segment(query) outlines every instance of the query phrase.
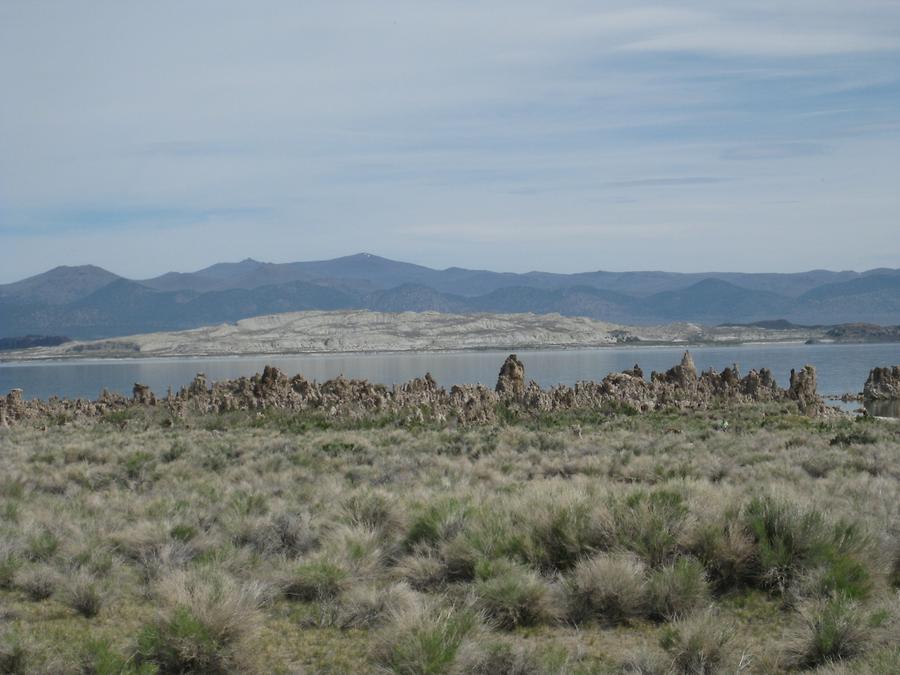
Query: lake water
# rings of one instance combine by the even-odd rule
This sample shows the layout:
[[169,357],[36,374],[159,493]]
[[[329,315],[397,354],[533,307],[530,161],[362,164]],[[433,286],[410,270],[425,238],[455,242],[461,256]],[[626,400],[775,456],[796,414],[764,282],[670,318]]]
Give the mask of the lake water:
[[[134,382],[145,383],[160,396],[170,387],[175,390],[191,381],[196,373],[203,372],[212,380],[229,379],[260,372],[266,364],[273,365],[290,375],[300,373],[308,378],[321,381],[341,375],[386,384],[401,383],[430,372],[440,385],[448,386],[458,383],[481,383],[493,386],[507,351],[462,351],[433,353],[334,354],[242,357],[89,360],[25,363],[0,363],[0,393],[16,387],[24,390],[25,398],[46,398],[50,396],[95,398],[103,388],[130,395]],[[782,344],[717,347],[690,347],[697,369],[723,368],[737,363],[742,374],[751,368],[769,367],[781,387],[787,385],[790,369],[810,364],[816,367],[820,394],[860,392],[871,367],[900,364],[900,344],[820,345]],[[664,371],[679,362],[685,347],[616,347],[562,350],[521,350],[517,353],[526,366],[526,377],[545,387],[559,383],[572,385],[579,380],[601,380],[606,374],[640,364],[648,378],[651,370]],[[886,404],[873,413],[900,415],[896,404]]]

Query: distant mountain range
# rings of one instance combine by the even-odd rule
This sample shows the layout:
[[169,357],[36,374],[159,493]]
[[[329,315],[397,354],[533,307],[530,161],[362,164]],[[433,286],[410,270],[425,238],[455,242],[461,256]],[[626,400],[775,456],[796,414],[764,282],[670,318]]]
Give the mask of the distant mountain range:
[[707,324],[744,323],[782,319],[799,324],[825,325],[858,322],[900,324],[900,269],[875,269],[864,272],[818,270],[788,274],[752,273],[589,272],[570,274],[535,272],[520,274],[453,268],[438,270],[364,253],[332,260],[274,264],[249,259],[235,263],[220,263],[192,273],[169,273],[151,279],[129,280],[95,266],[60,267],[21,281],[0,286],[0,336],[61,335],[85,339],[197,327],[265,314],[304,310],[365,309],[389,312],[418,311],[510,313],[514,312],[557,313],[636,325],[685,321]]

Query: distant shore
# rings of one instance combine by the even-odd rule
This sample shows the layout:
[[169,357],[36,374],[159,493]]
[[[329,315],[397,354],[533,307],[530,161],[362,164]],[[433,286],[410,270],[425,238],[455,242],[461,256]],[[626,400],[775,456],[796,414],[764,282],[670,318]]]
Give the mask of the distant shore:
[[182,331],[154,333],[87,341],[74,341],[59,345],[0,352],[0,363],[97,359],[196,358],[308,355],[513,350],[552,350],[629,347],[685,347],[848,342],[852,340],[828,340],[824,328],[775,329],[752,326],[703,326],[686,322],[659,326],[623,326],[580,317],[566,317],[556,314],[445,314],[433,312],[380,313],[360,310],[331,312],[312,311],[262,316],[237,322]]
[[[805,345],[805,340],[772,340],[768,341],[750,341],[640,342],[609,344],[570,344],[562,345],[552,344],[528,345],[514,344],[465,348],[441,348],[373,349],[369,350],[295,351],[223,353],[214,351],[193,353],[161,354],[154,353],[122,354],[115,353],[101,354],[52,355],[17,353],[8,358],[7,354],[0,353],[0,365],[63,362],[176,360],[181,359],[240,359],[245,358],[360,355],[368,356],[428,353],[441,354],[489,352],[512,352],[569,351],[600,349],[604,350],[633,349],[676,348],[694,349],[700,347],[717,347],[776,346]],[[868,344],[863,342],[849,342],[823,341],[815,344]]]

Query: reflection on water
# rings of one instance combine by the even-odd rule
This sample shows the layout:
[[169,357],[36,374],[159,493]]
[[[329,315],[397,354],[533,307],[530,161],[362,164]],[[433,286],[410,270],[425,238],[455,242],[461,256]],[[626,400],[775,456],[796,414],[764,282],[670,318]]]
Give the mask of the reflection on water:
[[900,401],[888,401],[880,400],[878,401],[867,401],[864,405],[866,410],[870,415],[882,417],[900,417]]
[[[0,394],[17,387],[23,389],[26,398],[46,398],[50,396],[95,398],[103,388],[130,395],[134,382],[146,384],[159,396],[188,384],[197,372],[204,372],[211,381],[253,375],[270,363],[290,375],[300,373],[309,379],[321,381],[342,375],[384,384],[402,383],[429,372],[445,388],[458,383],[480,383],[493,386],[507,351],[462,352],[346,354],[196,358],[89,360],[62,362],[0,364]],[[751,368],[769,367],[781,387],[787,386],[790,370],[808,364],[816,367],[820,394],[859,393],[871,367],[900,364],[900,344],[860,345],[748,345],[725,347],[691,347],[697,369],[722,369],[736,363],[743,374]],[[619,347],[569,350],[519,351],[519,355],[526,365],[526,377],[545,387],[561,383],[571,385],[580,380],[600,380],[610,372],[620,371],[639,363],[648,377],[652,370],[663,371],[679,362],[685,347]]]

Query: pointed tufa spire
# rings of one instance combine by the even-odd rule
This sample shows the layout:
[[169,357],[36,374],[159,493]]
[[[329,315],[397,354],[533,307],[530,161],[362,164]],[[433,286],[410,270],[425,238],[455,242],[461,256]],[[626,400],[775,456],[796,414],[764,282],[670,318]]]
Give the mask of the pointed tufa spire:
[[686,350],[683,356],[680,364],[682,369],[683,375],[692,379],[697,379],[698,374],[690,352]]
[[524,364],[519,360],[515,354],[510,354],[502,365],[495,390],[499,395],[504,396],[520,397],[524,394],[525,388],[525,371]]
[[816,407],[821,401],[817,393],[816,369],[810,365],[806,365],[800,370],[796,372],[793,368],[790,373],[790,382],[788,392],[789,398],[796,400],[801,409],[805,412],[814,412]]

